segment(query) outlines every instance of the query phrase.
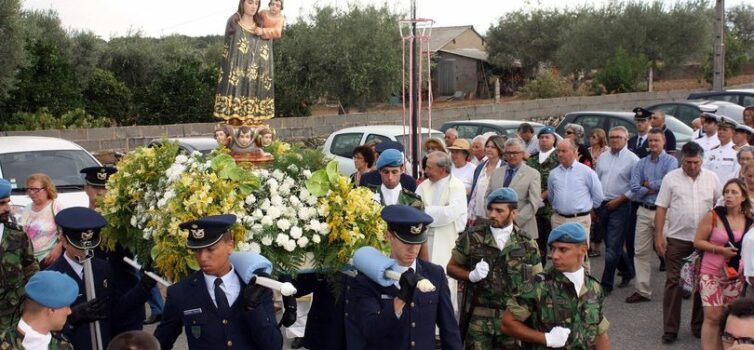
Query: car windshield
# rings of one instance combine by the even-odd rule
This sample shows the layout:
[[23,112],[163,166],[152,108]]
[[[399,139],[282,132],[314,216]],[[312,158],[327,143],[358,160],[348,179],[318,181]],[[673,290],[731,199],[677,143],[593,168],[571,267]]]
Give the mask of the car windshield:
[[83,150],[55,150],[53,151],[41,151],[0,154],[0,169],[2,173],[2,177],[10,182],[15,191],[25,191],[25,180],[34,173],[44,173],[50,176],[58,190],[74,189],[81,190],[85,182],[79,171],[84,168],[99,165],[95,159]]
[[677,140],[687,140],[691,139],[694,130],[679,120],[673,117],[666,117],[666,125],[674,134]]

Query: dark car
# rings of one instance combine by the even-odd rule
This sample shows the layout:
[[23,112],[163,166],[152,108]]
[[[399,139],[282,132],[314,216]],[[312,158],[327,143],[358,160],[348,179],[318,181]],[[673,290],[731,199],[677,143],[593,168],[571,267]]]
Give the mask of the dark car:
[[[481,119],[477,120],[461,120],[446,122],[438,129],[444,133],[448,129],[453,128],[457,130],[460,138],[468,139],[472,139],[477,136],[489,132],[493,132],[496,134],[511,137],[515,137],[519,126],[527,121],[498,120],[486,119]],[[546,125],[534,122],[527,122],[533,126],[535,134]]]
[[681,101],[656,104],[644,107],[651,111],[659,110],[663,111],[666,115],[674,116],[685,124],[690,126],[693,120],[698,117],[703,112],[714,113],[730,117],[738,122],[742,122],[743,107],[733,103],[724,101],[700,100],[690,100],[686,101]]
[[[590,142],[589,138],[592,130],[596,128],[602,128],[606,133],[612,128],[618,126],[623,126],[628,128],[630,138],[636,134],[636,128],[634,122],[634,113],[630,112],[602,111],[582,111],[568,113],[557,127],[556,132],[561,135],[565,135],[565,126],[570,123],[581,125],[585,131],[583,143],[588,146]],[[677,119],[671,116],[666,116],[666,125],[675,135],[678,151],[687,142],[691,139],[693,133],[692,129]]]
[[718,91],[708,91],[691,93],[688,97],[689,100],[704,100],[725,101],[737,104],[744,107],[754,105],[754,89],[730,89],[732,90]]

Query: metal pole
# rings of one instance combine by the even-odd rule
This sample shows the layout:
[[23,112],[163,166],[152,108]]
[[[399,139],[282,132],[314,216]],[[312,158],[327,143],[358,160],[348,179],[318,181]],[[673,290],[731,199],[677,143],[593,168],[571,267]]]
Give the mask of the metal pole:
[[411,85],[417,91],[413,91],[412,96],[411,120],[412,128],[411,133],[412,147],[412,175],[418,178],[419,170],[419,138],[418,103],[419,94],[421,93],[421,87],[417,86],[418,76],[421,72],[417,72],[418,62],[418,49],[416,26],[416,0],[412,0],[412,33],[411,37],[413,38],[411,49],[413,53],[412,61],[410,64],[412,68]]
[[[96,295],[93,272],[91,264],[91,259],[93,256],[93,251],[88,249],[86,251],[86,256],[82,262],[84,269],[85,288],[87,302],[95,299]],[[97,350],[104,350],[101,334],[101,330],[99,321],[94,322],[90,323],[90,328],[92,345],[92,349]]]
[[715,15],[715,28],[714,26],[715,34],[714,48],[713,67],[713,90],[723,90],[725,83],[725,58],[724,35],[725,12],[724,5],[724,0],[716,0]]

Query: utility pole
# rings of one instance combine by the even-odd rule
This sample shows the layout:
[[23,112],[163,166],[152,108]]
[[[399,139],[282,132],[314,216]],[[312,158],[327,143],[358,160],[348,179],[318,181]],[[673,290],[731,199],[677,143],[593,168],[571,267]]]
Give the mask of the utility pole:
[[418,112],[418,103],[422,89],[418,85],[418,75],[422,72],[417,72],[418,68],[418,54],[417,29],[416,0],[411,0],[412,19],[411,26],[412,36],[412,44],[410,49],[412,53],[411,68],[411,86],[413,87],[411,105],[411,128],[412,152],[411,156],[412,162],[412,175],[417,178],[419,173],[419,133],[420,135]]
[[724,37],[725,15],[724,0],[716,0],[715,15],[715,25],[714,29],[715,33],[714,38],[713,77],[713,90],[723,90],[725,86],[725,50]]

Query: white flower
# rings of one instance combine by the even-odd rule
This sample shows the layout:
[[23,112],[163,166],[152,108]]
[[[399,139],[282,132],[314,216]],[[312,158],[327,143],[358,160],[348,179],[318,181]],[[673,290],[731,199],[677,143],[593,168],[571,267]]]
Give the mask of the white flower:
[[261,241],[264,246],[269,246],[271,245],[273,241],[271,237],[268,236],[264,236]]
[[242,220],[245,225],[250,225],[254,223],[254,218],[251,216],[244,216],[243,215]]
[[202,156],[202,153],[198,151],[193,151],[191,154],[192,157],[198,157]]
[[381,203],[381,197],[379,193],[375,192],[373,195],[372,199],[376,202],[379,203]]
[[262,231],[263,227],[261,224],[254,224],[253,226],[252,224],[251,231],[254,233],[258,233]]
[[185,171],[186,170],[186,166],[181,164],[174,164],[169,168],[167,169],[165,173],[167,177],[169,182],[176,182]]
[[288,170],[292,173],[297,173],[299,169],[298,168],[295,164],[292,164],[288,166],[287,170]]
[[316,235],[312,236],[312,242],[316,244],[319,244],[321,241],[321,239],[319,235]]
[[312,216],[316,215],[316,209],[309,207],[305,207],[307,208],[302,208],[298,211],[298,215],[300,219],[306,221],[313,217]]
[[250,251],[250,244],[246,242],[239,242],[237,246],[238,250],[242,252],[246,252]]
[[270,226],[273,224],[273,220],[272,218],[268,216],[264,216],[261,220],[261,224],[264,226]]
[[299,193],[299,198],[303,201],[305,201],[309,198],[310,194],[309,192],[306,188],[302,188]]
[[251,242],[249,245],[249,251],[258,254],[261,252],[261,247],[258,243],[254,242]]
[[272,207],[272,206],[267,209],[267,216],[271,217],[273,219],[277,219],[282,215],[281,210],[277,207]]
[[282,246],[287,242],[291,239],[290,238],[287,234],[283,233],[279,233],[276,238],[275,241],[275,242],[278,246]]
[[309,229],[313,231],[318,232],[321,230],[321,224],[318,220],[314,219],[309,222]]
[[264,210],[268,210],[270,207],[270,201],[269,199],[265,199],[260,206],[261,209]]
[[152,230],[150,229],[144,229],[143,234],[143,238],[146,240],[150,240],[152,236]]
[[256,209],[252,214],[253,217],[257,219],[261,219],[264,215],[261,209]]
[[323,223],[320,227],[319,233],[324,236],[328,234],[329,234],[330,230],[328,225]]
[[290,240],[284,244],[284,249],[289,252],[293,252],[295,250],[296,246],[296,241]]
[[137,218],[136,216],[132,216],[130,220],[130,222],[131,226],[136,227],[137,227],[138,221],[137,222]]
[[175,159],[175,163],[180,164],[186,163],[188,161],[188,157],[186,155],[180,154],[182,155],[178,155]]
[[294,179],[290,177],[286,177],[284,181],[283,180],[283,185],[290,187],[293,187],[295,185],[295,181]]
[[298,207],[301,203],[301,202],[297,196],[293,195],[291,196],[290,196],[288,200],[291,204],[293,206]]
[[282,205],[283,204],[283,200],[281,196],[277,195],[273,195],[270,202],[272,206],[278,207]]
[[288,196],[290,193],[290,186],[284,184],[280,186],[278,190],[279,190],[280,195],[284,196]]
[[302,175],[304,175],[307,179],[311,177],[312,176],[312,172],[308,169],[304,169],[306,170],[303,170]]
[[248,205],[254,204],[257,200],[255,196],[252,194],[248,194],[250,195],[246,197],[245,202]]
[[285,174],[281,171],[277,169],[275,169],[272,174],[272,177],[277,180],[280,181],[282,181],[285,176]]
[[304,248],[308,245],[309,241],[310,240],[306,237],[302,237],[297,240],[298,247]]
[[313,206],[317,204],[318,198],[314,196],[309,196],[311,197],[307,198],[307,201],[306,201],[309,206]]
[[294,220],[296,219],[297,213],[296,209],[292,207],[287,207],[285,210],[286,217],[290,218]]
[[282,230],[285,231],[289,229],[291,225],[289,221],[286,219],[281,219],[277,221],[277,227]]
[[277,188],[279,186],[279,182],[275,179],[273,178],[271,178],[266,181],[266,183],[267,185],[272,188],[273,187]]
[[296,226],[292,226],[290,230],[290,234],[291,238],[296,239],[298,239],[302,237],[303,231],[300,227]]

